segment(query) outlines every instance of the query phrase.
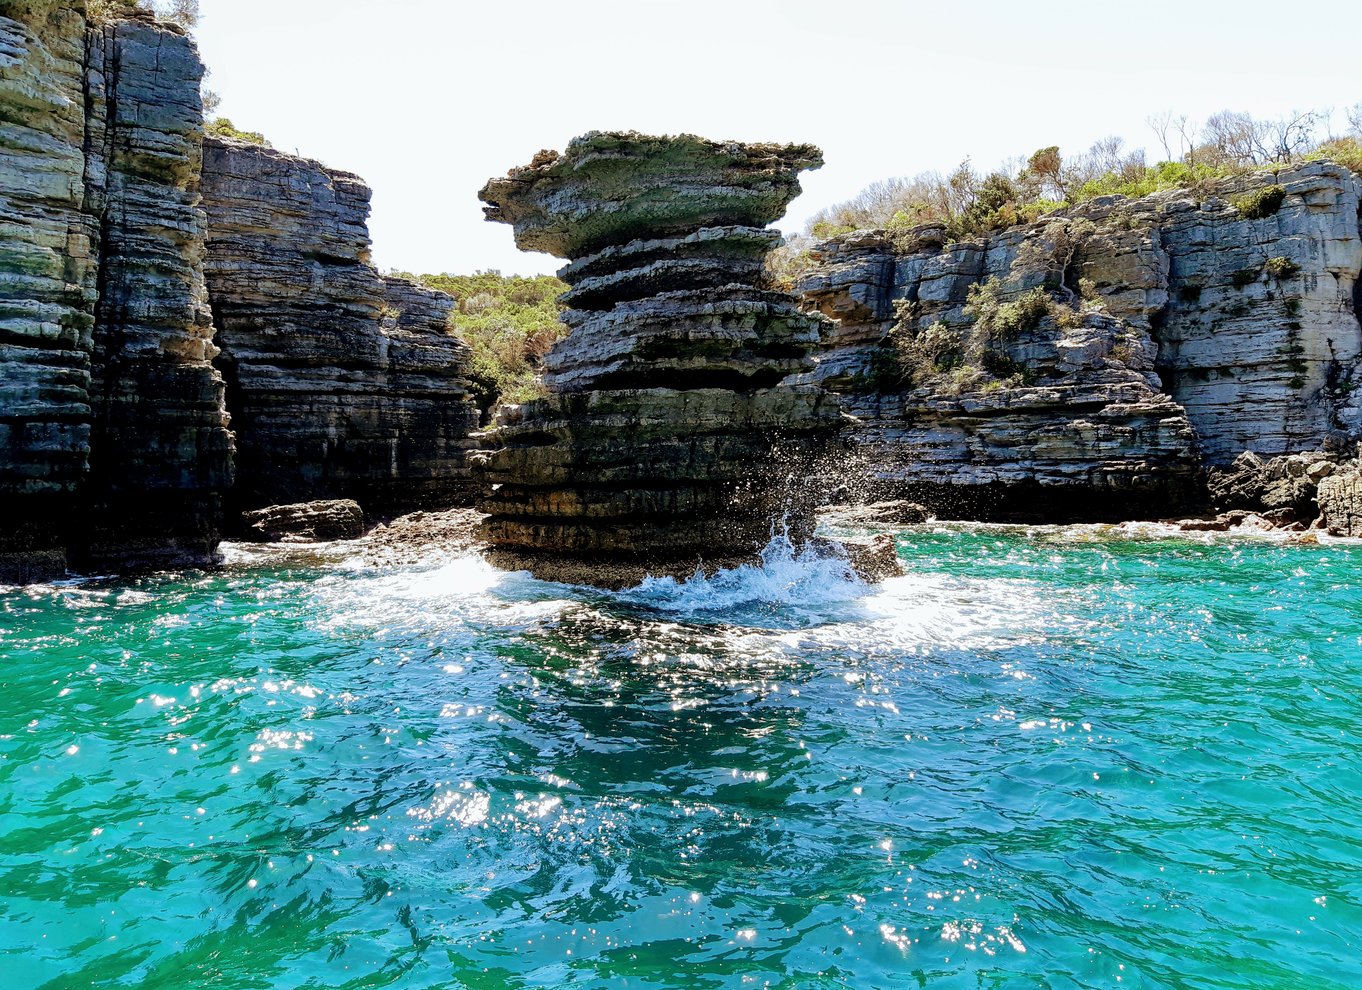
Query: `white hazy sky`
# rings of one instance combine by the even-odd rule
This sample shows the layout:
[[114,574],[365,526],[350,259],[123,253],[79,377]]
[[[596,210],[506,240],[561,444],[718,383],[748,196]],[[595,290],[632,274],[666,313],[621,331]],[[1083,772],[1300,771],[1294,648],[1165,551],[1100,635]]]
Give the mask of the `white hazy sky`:
[[562,262],[516,251],[508,226],[485,223],[476,194],[485,180],[591,129],[623,129],[747,140],[809,141],[823,147],[827,165],[803,178],[804,191],[781,226],[796,231],[817,208],[849,197],[875,179],[950,168],[967,156],[984,169],[1051,143],[1077,153],[1107,134],[1121,135],[1134,147],[1153,143],[1145,118],[1167,108],[1199,118],[1228,107],[1270,117],[1297,108],[1343,108],[1362,100],[1362,1],[1316,0],[1308,5],[1256,0],[1144,0],[1116,4],[1101,0],[936,0],[500,0],[201,0],[203,18],[197,36],[225,114],[241,127],[263,131],[276,146],[362,175],[374,189],[372,230],[378,266],[424,272],[550,272]]

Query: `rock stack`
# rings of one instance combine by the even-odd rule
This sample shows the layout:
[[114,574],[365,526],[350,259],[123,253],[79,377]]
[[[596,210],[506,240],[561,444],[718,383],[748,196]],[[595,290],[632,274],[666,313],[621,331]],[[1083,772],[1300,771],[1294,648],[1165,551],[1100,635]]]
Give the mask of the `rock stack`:
[[780,236],[766,229],[799,191],[798,172],[821,165],[821,152],[812,146],[722,143],[691,136],[665,137],[593,132],[571,142],[565,153],[541,152],[531,163],[487,184],[480,193],[489,219],[513,225],[517,246],[570,260],[559,274],[570,286],[564,320],[572,332],[545,358],[546,397],[502,409],[477,461],[488,490],[481,507],[490,514],[483,527],[495,562],[553,579],[619,588],[650,574],[682,575],[751,558],[769,540],[772,524],[789,514],[797,535],[808,529],[800,511],[808,486],[802,483],[820,438],[842,421],[836,402],[819,386],[781,386],[787,375],[808,370],[823,320],[800,312],[790,296],[761,288],[764,257]]

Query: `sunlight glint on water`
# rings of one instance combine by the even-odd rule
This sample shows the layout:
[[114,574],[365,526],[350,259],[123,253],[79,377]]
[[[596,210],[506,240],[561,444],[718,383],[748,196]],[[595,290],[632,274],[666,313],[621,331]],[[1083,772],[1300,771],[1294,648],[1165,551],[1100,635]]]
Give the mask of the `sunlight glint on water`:
[[474,558],[399,570],[277,565],[128,583],[94,582],[0,593],[0,871],[0,967],[6,987],[123,986],[679,987],[1353,987],[1362,984],[1362,759],[1362,596],[1358,547],[1095,538],[1091,532],[982,530],[900,535],[908,575],[868,588],[837,562],[806,560],[776,542],[763,566],[683,582],[656,580],[616,595],[499,573]]

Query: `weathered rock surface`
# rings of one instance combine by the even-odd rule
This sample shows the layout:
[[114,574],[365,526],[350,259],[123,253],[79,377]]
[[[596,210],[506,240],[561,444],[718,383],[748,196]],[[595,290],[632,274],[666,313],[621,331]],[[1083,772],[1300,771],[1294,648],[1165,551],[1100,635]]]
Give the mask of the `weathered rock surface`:
[[203,113],[198,92],[203,69],[191,42],[180,33],[141,19],[118,21],[88,32],[83,3],[29,0],[0,13],[0,237],[0,502],[9,522],[0,536],[0,580],[35,580],[61,573],[69,550],[79,563],[95,568],[210,563],[218,541],[219,492],[230,482],[230,441],[222,406],[221,383],[211,368],[211,331],[199,268],[203,247],[203,214],[198,210],[197,175]]
[[206,272],[237,441],[237,485],[231,500],[241,508],[324,498],[352,498],[376,513],[465,502],[471,494],[466,457],[478,419],[466,378],[469,350],[445,325],[453,302],[448,296],[399,279],[383,279],[371,265],[367,224],[370,191],[358,177],[264,147],[210,137],[205,144],[204,201],[209,218]]
[[[945,518],[1097,519],[1166,514],[1195,500],[1199,464],[1193,431],[1182,408],[1160,391],[1146,309],[1127,305],[1123,317],[1090,311],[1061,326],[1050,316],[1011,339],[994,342],[1000,360],[1019,373],[1005,378],[981,375],[960,385],[946,375],[917,386],[902,384],[890,330],[919,334],[936,327],[963,334],[974,321],[964,312],[970,288],[992,277],[1005,285],[1003,300],[1014,299],[1039,284],[1016,265],[1028,228],[1001,233],[994,243],[945,245],[940,231],[924,230],[906,244],[887,234],[866,232],[837,240],[816,249],[822,265],[800,283],[806,303],[841,321],[828,336],[817,370],[804,378],[842,392],[845,409],[860,421],[849,433],[855,469],[849,471],[844,499],[904,498],[923,503]],[[1135,258],[1148,251],[1148,234],[1131,230],[1102,250]]]
[[1329,533],[1339,536],[1362,537],[1362,468],[1353,463],[1348,469],[1321,480],[1318,489],[1317,498],[1322,520]]
[[[1110,196],[974,243],[947,244],[944,229],[927,227],[897,234],[864,230],[818,246],[816,267],[799,285],[806,304],[840,321],[825,341],[814,380],[843,392],[846,409],[862,421],[853,436],[873,492],[919,498],[950,515],[1055,519],[1167,514],[1198,502],[1198,465],[1226,465],[1245,449],[1269,456],[1314,448],[1334,429],[1358,431],[1362,416],[1351,388],[1362,356],[1362,334],[1355,307],[1362,252],[1357,205],[1362,180],[1335,164],[1316,162],[1135,200]],[[910,387],[896,385],[891,330],[918,334],[935,323],[958,329],[972,322],[963,311],[970,288],[993,276],[1005,284],[1007,299],[1039,284],[1024,259],[1047,253],[1058,223],[1079,245],[1063,266],[1056,292],[1073,291],[1087,278],[1093,303],[1078,327],[1061,328],[1051,319],[1000,348],[1008,362],[1026,371],[1020,379]],[[1249,217],[1234,204],[1266,184],[1281,188],[1281,204],[1267,216]]]
[[482,189],[489,219],[513,224],[518,246],[568,258],[559,275],[571,286],[564,320],[573,330],[545,359],[547,397],[501,410],[477,463],[488,489],[480,506],[490,514],[482,529],[497,562],[552,579],[615,586],[632,584],[648,573],[682,575],[751,558],[766,542],[788,496],[802,502],[813,493],[782,491],[782,478],[805,475],[817,440],[841,424],[837,406],[818,385],[782,386],[782,378],[811,367],[808,351],[818,340],[821,320],[799,313],[788,296],[759,289],[762,261],[774,238],[766,229],[798,191],[797,174],[822,162],[814,147],[715,143],[691,136],[657,138],[628,133],[592,133],[573,141],[563,155],[547,152]]
[[242,513],[242,532],[248,539],[264,542],[290,541],[295,542],[345,540],[357,539],[365,534],[365,518],[361,506],[352,500],[326,500],[298,504],[273,506]]
[[0,582],[43,579],[64,571],[76,496],[88,474],[90,434],[89,382],[94,300],[96,296],[98,219],[85,201],[85,118],[84,95],[85,26],[82,3],[53,0],[0,11],[0,234],[0,514]]
[[206,217],[200,205],[199,183],[202,161],[203,110],[199,91],[204,69],[192,42],[176,31],[148,21],[120,20],[91,30],[87,73],[87,198],[101,213],[100,271],[90,392],[93,421],[88,527],[78,556],[80,565],[92,569],[199,566],[215,563],[221,528],[222,494],[232,483],[232,447],[224,401],[224,383],[211,361],[217,353],[203,275]]
[[1315,452],[1291,454],[1264,459],[1249,451],[1244,452],[1227,467],[1217,467],[1209,469],[1207,481],[1211,507],[1217,511],[1243,509],[1267,513],[1281,512],[1293,520],[1311,521],[1317,516],[1316,495],[1321,482],[1338,471],[1345,456],[1340,452],[1323,450]]

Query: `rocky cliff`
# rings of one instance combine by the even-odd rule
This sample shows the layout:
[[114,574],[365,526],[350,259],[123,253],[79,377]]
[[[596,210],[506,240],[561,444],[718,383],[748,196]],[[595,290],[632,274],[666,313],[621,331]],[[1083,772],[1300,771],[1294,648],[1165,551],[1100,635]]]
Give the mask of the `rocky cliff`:
[[174,30],[146,21],[122,20],[98,27],[89,34],[86,83],[87,123],[86,154],[87,201],[100,217],[100,264],[90,391],[93,429],[87,499],[91,507],[78,557],[81,567],[98,569],[201,565],[214,562],[222,525],[222,495],[232,484],[232,449],[222,378],[211,362],[217,353],[203,273],[206,221],[199,191],[203,139],[202,64],[191,41]]
[[88,472],[91,421],[89,388],[97,273],[98,223],[85,195],[84,19],[80,3],[35,2],[0,14],[0,106],[4,137],[0,146],[0,316],[0,509],[7,521],[0,529],[0,581],[59,573],[64,567],[69,528],[76,515],[75,497]]
[[[204,203],[203,67],[190,38],[142,13],[98,25],[88,20],[84,0],[19,0],[0,5],[0,506],[0,582],[58,577],[71,564],[86,571],[206,565],[216,561],[226,492],[241,492],[232,509],[333,495],[357,497],[373,512],[460,502],[469,497],[465,456],[477,418],[463,378],[468,349],[445,329],[451,300],[414,284],[381,278],[368,262],[368,190],[357,178],[256,147],[209,143],[209,203]],[[234,461],[232,425],[241,439],[240,461]],[[231,350],[219,355],[218,331]],[[230,396],[220,368],[232,376]]]
[[[849,234],[815,248],[816,266],[799,285],[805,304],[841,321],[827,338],[813,379],[843,393],[847,409],[861,421],[852,433],[868,486],[879,494],[909,494],[951,515],[1059,519],[1171,514],[1203,503],[1202,466],[1227,464],[1247,448],[1268,456],[1318,447],[1334,429],[1357,431],[1359,418],[1352,390],[1362,345],[1355,303],[1362,253],[1358,219],[1359,179],[1340,166],[1319,162],[1130,201],[1112,196],[970,243],[948,243],[941,228]],[[1034,302],[1037,288],[1051,297],[1047,307],[978,346],[981,307]],[[936,368],[905,368],[923,355],[954,354]]]
[[4,238],[0,261],[0,495],[12,524],[0,538],[0,580],[50,576],[65,569],[68,551],[87,567],[204,564],[214,559],[219,528],[219,493],[230,481],[230,447],[220,381],[210,363],[213,351],[201,272],[204,226],[196,189],[203,115],[198,91],[203,69],[191,44],[181,33],[135,19],[88,31],[82,2],[28,0],[0,17],[0,106],[5,126],[0,148],[0,217]]
[[206,274],[237,440],[237,485],[230,498],[239,508],[351,497],[373,513],[456,503],[470,494],[465,455],[478,419],[466,378],[468,350],[446,327],[452,299],[409,282],[381,277],[371,264],[368,228],[370,190],[358,177],[264,147],[211,137],[204,146],[203,195],[209,221]]
[[[481,190],[489,219],[514,225],[517,246],[570,259],[559,274],[570,286],[564,320],[573,331],[545,357],[547,397],[503,410],[477,463],[487,487],[481,506],[491,515],[483,529],[498,562],[549,578],[611,586],[634,583],[646,573],[689,575],[700,562],[710,566],[752,557],[768,540],[772,524],[808,491],[779,484],[784,475],[803,476],[818,438],[841,424],[835,402],[817,385],[781,386],[782,379],[813,366],[807,352],[818,341],[821,319],[800,314],[790,297],[757,287],[773,236],[763,228],[779,217],[798,190],[798,172],[821,164],[820,152],[808,146],[721,144],[690,136],[670,138],[594,132],[571,142],[562,155],[548,151]],[[790,520],[797,530],[803,522],[796,505]]]

